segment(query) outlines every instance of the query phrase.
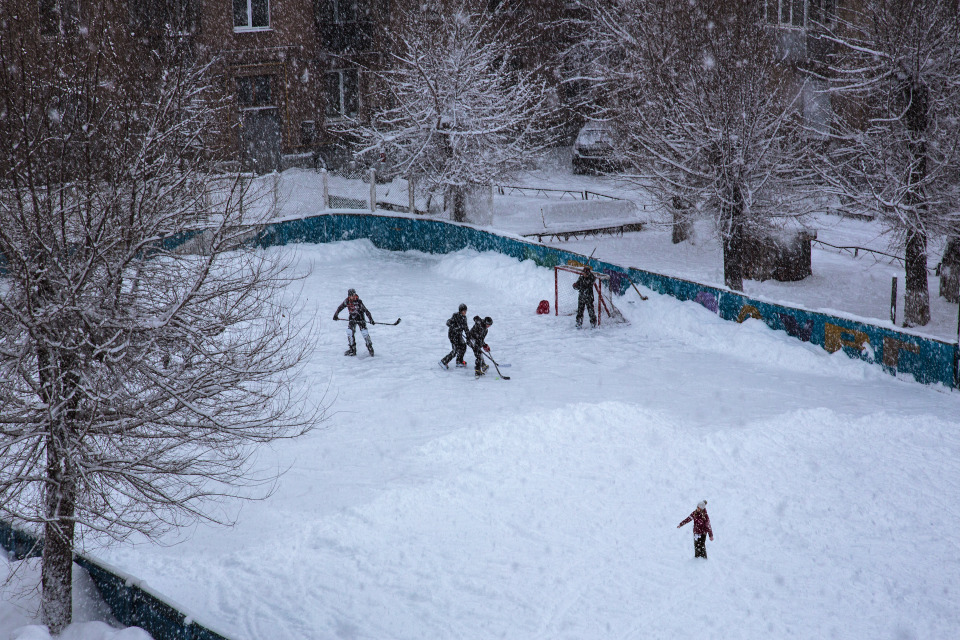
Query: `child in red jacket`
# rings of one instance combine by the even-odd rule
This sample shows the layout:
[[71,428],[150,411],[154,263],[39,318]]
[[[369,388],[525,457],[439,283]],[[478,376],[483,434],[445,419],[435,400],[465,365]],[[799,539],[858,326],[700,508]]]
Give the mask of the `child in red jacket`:
[[709,517],[706,511],[707,500],[702,500],[697,506],[695,511],[678,524],[677,528],[680,528],[692,520],[693,524],[694,541],[695,557],[707,558],[705,546],[705,539],[708,534],[711,541],[714,539]]

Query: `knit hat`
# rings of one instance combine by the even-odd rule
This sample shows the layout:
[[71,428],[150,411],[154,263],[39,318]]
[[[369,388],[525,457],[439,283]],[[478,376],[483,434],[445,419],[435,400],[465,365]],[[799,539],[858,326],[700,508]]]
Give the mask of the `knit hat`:
[[697,508],[699,509],[703,509],[706,507],[707,503],[707,501],[706,500],[702,500],[697,504]]

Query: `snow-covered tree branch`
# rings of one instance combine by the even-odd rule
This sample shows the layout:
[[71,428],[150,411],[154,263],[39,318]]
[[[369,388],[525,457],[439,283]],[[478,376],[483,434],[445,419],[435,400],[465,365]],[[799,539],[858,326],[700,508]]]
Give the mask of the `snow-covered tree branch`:
[[960,233],[960,14],[955,0],[868,0],[857,10],[849,9],[829,36],[838,51],[832,70],[836,93],[847,99],[837,126],[826,178],[849,206],[877,216],[892,230],[904,249],[906,269],[905,323],[924,326],[930,319],[927,264],[928,240],[934,235]]
[[415,178],[423,189],[452,201],[448,205],[455,220],[463,220],[465,195],[470,188],[488,184],[530,163],[538,151],[554,142],[549,117],[556,104],[540,70],[523,66],[524,41],[521,36],[525,24],[499,12],[486,10],[486,3],[460,0],[432,11],[422,11],[419,3],[398,3],[394,8],[396,29],[391,35],[386,71],[378,72],[369,124],[354,123],[352,132],[359,135],[363,149],[377,148],[393,158],[400,174]]
[[[226,497],[256,498],[270,493],[278,470],[258,470],[254,464],[257,445],[303,433],[322,418],[323,408],[304,405],[294,376],[308,346],[276,291],[291,281],[284,259],[243,248],[242,184],[219,173],[218,149],[211,143],[225,124],[223,105],[209,88],[210,68],[179,57],[145,57],[129,65],[129,45],[101,21],[91,18],[85,30],[52,45],[10,18],[0,46],[0,238],[3,267],[0,288],[0,511],[8,518],[43,529],[42,618],[55,634],[71,621],[71,557],[79,535],[122,539],[134,533],[150,537],[197,520],[224,520],[213,503]],[[182,238],[203,230],[203,251],[191,253],[175,248]]]
[[810,171],[805,168],[806,144],[797,87],[791,86],[782,68],[773,37],[762,21],[762,7],[757,3],[702,2],[678,3],[665,0],[629,0],[613,4],[596,0],[590,3],[590,35],[579,45],[593,51],[594,117],[612,122],[617,132],[622,155],[642,177],[642,183],[670,211],[684,215],[700,210],[714,217],[723,247],[725,283],[731,288],[742,290],[744,233],[776,225],[776,220],[809,212]]

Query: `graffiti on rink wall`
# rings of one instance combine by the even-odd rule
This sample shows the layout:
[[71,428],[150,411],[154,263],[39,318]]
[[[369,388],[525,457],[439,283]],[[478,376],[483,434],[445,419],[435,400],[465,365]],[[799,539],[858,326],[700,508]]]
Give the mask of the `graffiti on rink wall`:
[[611,290],[621,296],[633,283],[686,302],[695,302],[726,320],[741,322],[759,320],[771,328],[805,342],[818,345],[830,353],[841,351],[849,356],[876,364],[889,373],[912,375],[918,382],[957,387],[957,344],[916,335],[896,329],[832,315],[753,299],[737,292],[634,268],[617,265],[517,237],[498,234],[486,229],[434,219],[363,213],[331,213],[265,225],[255,242],[259,247],[298,242],[318,243],[366,238],[379,248],[390,250],[415,250],[431,253],[447,253],[469,248],[479,251],[494,251],[522,260],[530,260],[541,266],[550,267],[560,264],[590,264],[593,269],[611,277]]

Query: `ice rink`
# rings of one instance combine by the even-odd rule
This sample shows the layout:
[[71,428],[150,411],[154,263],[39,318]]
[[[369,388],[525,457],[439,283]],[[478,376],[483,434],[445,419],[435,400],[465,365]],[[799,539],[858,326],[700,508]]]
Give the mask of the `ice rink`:
[[[960,539],[957,535],[960,487],[960,394],[891,377],[876,367],[796,341],[751,319],[739,327],[698,306],[651,293],[645,302],[632,291],[616,302],[631,324],[577,331],[572,318],[535,315],[538,300],[552,297],[553,271],[498,255],[465,251],[447,256],[382,252],[366,241],[270,249],[296,252],[307,278],[288,294],[316,319],[315,348],[305,374],[316,398],[330,405],[330,418],[307,436],[265,449],[258,462],[262,469],[288,469],[272,498],[235,507],[234,528],[197,527],[163,546],[139,544],[90,551],[144,581],[211,626],[237,640],[398,639],[829,638],[948,638],[960,627]],[[436,361],[449,350],[444,323],[463,301],[474,314],[495,319],[487,340],[510,381],[439,368]],[[349,287],[355,287],[377,321],[403,320],[399,325],[370,327],[377,357],[344,358],[346,323],[330,320]],[[705,498],[717,540],[707,543],[709,561],[693,560],[691,527],[675,528]]]

